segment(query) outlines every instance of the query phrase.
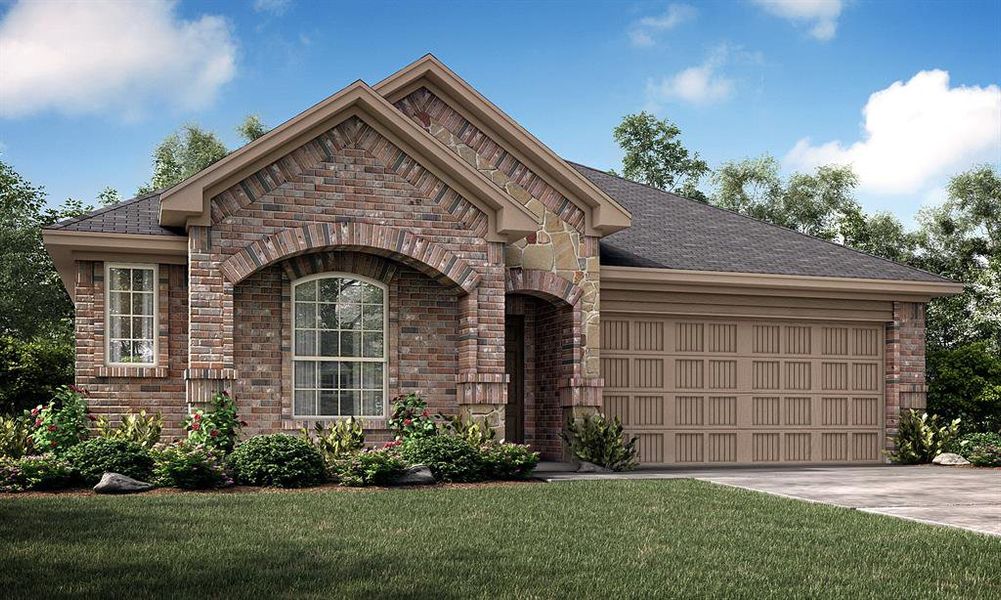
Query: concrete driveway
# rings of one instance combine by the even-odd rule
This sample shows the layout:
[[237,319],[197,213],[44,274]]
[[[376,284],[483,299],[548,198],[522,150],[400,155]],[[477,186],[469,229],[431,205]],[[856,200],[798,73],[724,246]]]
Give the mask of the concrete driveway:
[[1001,536],[1001,469],[983,469],[931,466],[875,466],[871,467],[813,467],[770,469],[724,469],[649,471],[643,470],[611,475],[564,473],[550,473],[542,476],[549,481],[622,478],[646,479],[690,478],[774,494],[802,500],[825,503],[934,524],[956,527]]

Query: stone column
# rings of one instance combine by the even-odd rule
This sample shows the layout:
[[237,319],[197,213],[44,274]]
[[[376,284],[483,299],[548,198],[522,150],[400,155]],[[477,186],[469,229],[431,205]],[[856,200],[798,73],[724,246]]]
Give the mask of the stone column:
[[893,446],[893,437],[897,432],[901,412],[910,409],[921,411],[926,408],[925,351],[925,305],[921,303],[901,302],[893,302],[894,321],[886,324],[885,345],[885,447],[891,450]]

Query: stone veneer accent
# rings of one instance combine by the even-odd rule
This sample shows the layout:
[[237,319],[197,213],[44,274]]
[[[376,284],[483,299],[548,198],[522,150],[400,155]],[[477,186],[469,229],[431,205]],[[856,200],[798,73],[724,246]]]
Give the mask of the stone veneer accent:
[[926,407],[925,358],[925,305],[920,303],[894,302],[893,307],[894,322],[886,324],[885,341],[885,445],[888,450],[893,448],[893,437],[897,432],[901,412],[909,409],[922,410]]

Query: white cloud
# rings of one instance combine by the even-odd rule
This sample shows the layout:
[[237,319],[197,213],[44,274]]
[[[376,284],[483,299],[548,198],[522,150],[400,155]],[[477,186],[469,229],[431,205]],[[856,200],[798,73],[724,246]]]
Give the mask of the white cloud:
[[847,146],[836,140],[814,146],[808,138],[800,139],[784,159],[788,168],[809,169],[822,164],[851,164],[860,178],[861,187],[871,192],[889,194],[911,194],[921,191],[941,177],[992,155],[996,161],[1001,148],[1001,89],[998,85],[961,87],[950,87],[948,72],[940,70],[920,71],[906,83],[899,81],[871,95],[863,109],[864,129],[861,139]]
[[270,13],[276,16],[280,16],[284,14],[291,5],[291,0],[255,0],[253,4],[253,8],[255,12],[265,12]]
[[194,21],[181,20],[175,13],[175,3],[164,0],[141,2],[121,2],[102,0],[83,2],[52,0],[45,2],[19,2],[9,9],[0,24],[0,117],[16,117],[52,110],[70,114],[118,112],[131,119],[155,108],[190,110],[210,105],[221,86],[235,75],[236,47],[227,20],[217,16],[203,16]]
[[647,80],[647,98],[649,107],[655,111],[663,103],[669,101],[680,101],[698,105],[706,105],[722,101],[730,97],[733,91],[733,81],[718,72],[726,61],[730,52],[726,46],[722,46],[710,54],[703,64],[687,68],[673,75],[657,80]]
[[658,33],[670,30],[685,22],[694,19],[697,13],[696,9],[690,5],[680,4],[670,4],[662,15],[644,17],[633,23],[628,33],[633,46],[652,46],[655,42],[654,36]]
[[819,41],[827,41],[834,38],[837,30],[838,19],[844,5],[843,0],[751,0],[769,13],[797,24],[805,25],[810,27],[810,35]]

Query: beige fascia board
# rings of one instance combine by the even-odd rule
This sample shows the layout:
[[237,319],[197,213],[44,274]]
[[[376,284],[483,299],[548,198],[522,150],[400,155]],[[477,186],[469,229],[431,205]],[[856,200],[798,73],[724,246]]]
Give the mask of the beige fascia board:
[[960,293],[964,290],[963,284],[952,282],[936,282],[766,274],[742,273],[608,266],[600,266],[601,289],[668,291],[675,289],[679,286],[704,288],[706,292],[725,293],[776,293],[812,295],[828,297],[845,297],[926,302],[932,298]]
[[392,103],[423,86],[463,113],[475,126],[493,139],[504,142],[509,150],[518,160],[544,175],[559,192],[581,206],[588,218],[588,226],[596,235],[606,235],[628,227],[631,223],[631,213],[557,155],[549,148],[432,55],[428,54],[375,85],[374,89]]
[[[528,209],[499,190],[483,175],[406,117],[363,82],[358,81],[251,144],[234,153],[161,196],[161,223],[167,225],[210,225],[210,202],[212,197],[352,116],[360,118],[394,143],[490,217],[490,241],[512,241],[522,238],[538,229],[536,218]],[[200,207],[196,212],[193,207],[199,203]]]
[[42,234],[44,245],[51,258],[63,284],[71,298],[75,300],[76,262],[81,260],[98,261],[126,261],[165,264],[187,264],[188,237],[132,234],[122,234],[52,230],[43,230]]

